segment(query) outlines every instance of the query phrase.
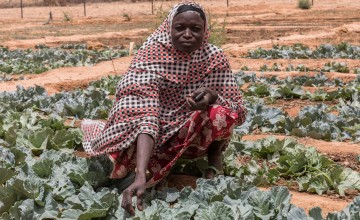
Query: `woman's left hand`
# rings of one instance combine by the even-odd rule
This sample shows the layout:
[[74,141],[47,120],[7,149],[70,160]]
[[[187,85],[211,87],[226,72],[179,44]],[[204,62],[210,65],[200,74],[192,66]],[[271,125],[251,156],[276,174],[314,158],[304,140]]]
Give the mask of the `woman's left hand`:
[[217,98],[218,98],[218,94],[214,91],[210,89],[205,87],[202,87],[196,90],[191,94],[186,97],[186,102],[189,109],[193,111],[198,110],[203,110],[207,108],[210,105],[216,102]]
[[126,189],[122,192],[122,200],[121,207],[123,208],[133,216],[135,215],[135,211],[133,206],[132,203],[132,197],[136,195],[137,199],[137,206],[138,210],[143,211],[143,200],[144,194],[146,187],[145,188],[146,179],[144,178],[135,178],[134,182]]

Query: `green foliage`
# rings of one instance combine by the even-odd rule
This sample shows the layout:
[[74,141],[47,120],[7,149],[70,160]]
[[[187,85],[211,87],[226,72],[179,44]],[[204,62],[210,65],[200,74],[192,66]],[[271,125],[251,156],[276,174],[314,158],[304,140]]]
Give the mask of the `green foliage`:
[[240,69],[243,71],[249,71],[250,69],[246,66],[244,66]]
[[330,62],[325,64],[323,69],[322,70],[322,71],[327,72],[333,72],[348,73],[350,72],[349,68],[346,63],[342,62],[341,63],[335,62]]
[[335,80],[327,78],[325,74],[319,73],[321,74],[315,74],[315,76],[309,76],[305,75],[293,77],[289,76],[284,79],[280,79],[276,76],[268,77],[258,76],[254,73],[245,73],[241,71],[233,75],[235,78],[238,85],[241,86],[245,83],[264,83],[270,85],[295,84],[293,85],[312,87],[335,86],[344,86],[348,85],[350,86],[359,84],[359,80],[360,78],[348,83],[349,84],[345,84],[339,79],[335,79]]
[[[340,115],[335,115],[329,112],[333,110],[322,104],[315,106],[306,106],[300,111],[299,115],[293,118],[288,116],[279,108],[270,108],[258,103],[248,103],[246,106],[248,113],[245,121],[242,125],[235,128],[234,130],[240,134],[248,134],[256,130],[263,132],[282,133],[302,137],[308,137],[330,141],[334,140],[343,141],[351,139],[354,141],[358,141],[358,133],[351,132],[350,128],[360,123],[359,114],[360,116],[360,108],[357,100],[354,105],[349,104],[344,102],[343,104],[339,109]],[[353,113],[350,112],[351,109]]]
[[220,46],[226,42],[226,17],[224,17],[224,19],[222,23],[215,21],[210,11],[208,11],[208,26],[210,33],[209,43],[213,44],[220,47]]
[[11,50],[0,46],[0,73],[15,74],[28,74],[26,73],[38,74],[46,71],[52,69],[69,66],[87,66],[95,64],[102,61],[106,61],[115,58],[121,57],[128,55],[128,51],[115,48],[108,48],[100,50],[88,50],[82,45],[66,45],[59,48],[50,48],[37,45],[39,49],[31,50],[33,49],[19,50],[21,49]]
[[298,0],[298,7],[301,9],[310,9],[312,5],[310,1],[311,0]]
[[41,113],[29,109],[21,113],[9,110],[2,113],[0,120],[0,142],[2,146],[13,147],[17,145],[20,146],[24,146],[31,149],[33,154],[38,155],[42,153],[46,149],[53,149],[57,150],[64,149],[68,149],[73,150],[76,146],[81,146],[82,136],[80,129],[69,126],[64,126],[64,121],[60,116],[53,114],[48,117]]
[[123,13],[122,17],[126,20],[124,21],[131,21],[131,17],[126,13]]
[[169,13],[170,9],[171,8],[165,9],[164,8],[163,3],[162,1],[159,7],[155,9],[156,15],[156,20],[154,28],[156,29],[157,28],[162,24],[167,17]]
[[[274,187],[266,192],[253,187],[245,185],[239,178],[219,176],[213,180],[198,179],[196,189],[186,187],[180,191],[165,188],[161,191],[150,190],[145,193],[144,201],[145,211],[136,211],[135,216],[131,217],[120,206],[122,198],[106,176],[108,168],[104,162],[99,159],[78,158],[68,153],[60,153],[52,150],[46,151],[38,158],[33,157],[30,152],[18,147],[26,156],[17,166],[14,161],[20,158],[8,150],[10,162],[17,175],[10,178],[3,187],[0,187],[0,213],[1,219],[94,219],[98,218],[105,219],[147,219],[151,220],[160,219],[251,219],[283,219],[301,216],[303,220],[308,218],[304,211],[290,203],[291,195],[285,187]],[[353,210],[344,209],[344,213],[334,213],[331,215],[354,215]],[[350,206],[356,210],[358,206],[356,199]],[[5,160],[0,156],[0,161]],[[322,212],[318,209],[317,213]]]
[[[292,78],[293,77],[288,77],[283,80],[281,80],[275,77],[268,78],[264,77],[256,77],[256,75],[251,73],[247,75],[241,72],[235,75],[237,81],[243,93],[246,97],[252,96],[261,97],[270,97],[276,99],[292,99],[296,98],[307,99],[314,101],[333,101],[340,98],[347,100],[352,99],[352,95],[360,91],[360,84],[358,79],[345,84],[340,80],[330,80],[324,75],[318,74],[313,77],[303,76]],[[324,91],[322,88],[318,89],[313,93],[304,90],[303,86],[319,87],[330,86],[340,86],[336,90],[328,91]],[[251,82],[251,85],[245,88],[241,86],[246,82]]]
[[117,85],[121,78],[121,76],[115,75],[110,75],[108,76],[103,78],[99,80],[91,82],[90,85],[90,86],[107,91],[109,94],[110,95],[115,95]]
[[67,22],[71,21],[72,19],[68,12],[64,12],[63,10],[63,20]]
[[88,219],[98,217],[105,217],[107,213],[116,200],[117,191],[106,188],[101,189],[96,192],[93,190],[109,181],[105,174],[108,172],[101,162],[96,159],[77,158],[67,153],[60,153],[52,150],[44,152],[38,159],[32,156],[30,152],[23,149],[21,150],[26,153],[26,159],[17,166],[11,167],[16,171],[17,175],[8,180],[4,186],[0,188],[0,204],[7,204],[0,207],[0,213],[1,219],[38,219],[59,218]]
[[341,43],[337,45],[326,44],[320,45],[317,49],[313,50],[306,46],[302,44],[295,44],[291,46],[281,45],[274,45],[272,49],[267,50],[265,49],[259,48],[255,50],[249,50],[247,57],[255,59],[263,58],[268,59],[315,59],[328,58],[333,59],[337,58],[352,59],[360,59],[360,47],[358,46],[351,45],[347,43]]
[[[294,139],[290,139],[278,140],[273,137],[269,137],[255,142],[247,141],[232,141],[225,154],[226,172],[229,175],[234,175],[239,177],[252,184],[274,183],[281,178],[290,181],[296,181],[300,190],[314,193],[323,194],[324,192],[334,190],[341,195],[345,195],[345,189],[354,189],[360,191],[360,177],[359,173],[350,169],[342,167],[327,158],[323,155],[316,152],[315,148],[309,148],[297,143]],[[248,155],[252,158],[250,162],[242,163],[234,163],[234,161],[239,161],[244,155]]]
[[260,71],[266,72],[275,71],[281,71],[281,67],[276,63],[274,63],[271,67],[270,69],[266,64],[260,67]]
[[[123,219],[131,217],[121,208],[121,197],[117,190],[118,182],[112,182],[106,177],[112,166],[101,158],[81,158],[73,156],[69,151],[80,144],[81,136],[78,128],[63,125],[65,116],[105,118],[112,104],[106,95],[114,93],[119,76],[112,76],[92,83],[88,89],[71,92],[65,92],[50,96],[46,94],[44,88],[38,87],[26,89],[19,87],[17,91],[0,93],[0,187],[0,219]],[[220,176],[212,180],[198,179],[196,190],[186,187],[180,191],[165,188],[161,191],[147,191],[144,199],[145,207],[144,212],[136,211],[135,219],[304,219],[308,219],[321,216],[321,209],[312,209],[309,216],[301,209],[291,204],[289,191],[284,187],[275,187],[268,191],[262,191],[248,184],[257,184],[272,183],[280,178],[296,181],[302,190],[321,194],[333,190],[342,195],[349,189],[359,190],[359,173],[339,166],[311,148],[306,148],[290,140],[281,141],[269,138],[258,142],[245,142],[233,141],[225,153],[226,173],[235,177]],[[293,132],[295,128],[303,127],[307,135],[323,135],[327,138],[329,126],[332,138],[359,138],[358,131],[360,109],[358,96],[354,93],[351,97],[343,100],[338,108],[339,116],[330,115],[328,107],[323,106],[303,109],[297,119],[291,119],[278,108],[268,108],[260,103],[248,104],[249,114],[245,124],[235,130],[239,132],[246,133],[259,129],[264,132]],[[292,88],[300,85],[332,85],[342,83],[328,80],[325,76],[290,78],[280,80],[274,77],[267,80],[257,78],[253,73],[236,77],[239,84],[258,81],[279,86],[277,92],[283,97],[296,94]],[[357,197],[343,212],[328,214],[327,219],[349,219],[357,217],[360,207]],[[178,164],[176,168],[181,172],[196,172],[201,175],[206,163],[203,159],[190,163]],[[238,156],[250,155],[253,159],[243,166],[237,163]],[[357,81],[345,85],[359,90]],[[326,123],[326,126],[315,127],[319,122]]]
[[51,96],[48,96],[44,88],[38,86],[25,89],[22,87],[18,87],[16,92],[0,92],[0,100],[3,104],[0,108],[0,112],[5,112],[10,109],[13,109],[18,112],[21,112],[29,108],[37,109],[50,114],[55,113],[61,116],[70,116],[78,118],[106,118],[113,103],[113,101],[106,96],[108,92],[101,89],[97,89],[91,86],[84,90],[78,90],[70,92],[63,92],[55,94]]
[[305,72],[309,72],[310,70],[309,68],[302,64],[298,65],[295,67],[290,64],[289,65],[285,70],[288,71],[296,71]]

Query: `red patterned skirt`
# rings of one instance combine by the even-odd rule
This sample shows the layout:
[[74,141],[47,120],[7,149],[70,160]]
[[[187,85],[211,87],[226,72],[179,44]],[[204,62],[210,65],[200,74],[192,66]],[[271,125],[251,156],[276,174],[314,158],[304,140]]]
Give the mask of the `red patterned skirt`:
[[[155,185],[168,175],[171,169],[179,158],[195,159],[206,155],[208,148],[213,141],[229,140],[237,119],[237,114],[232,112],[228,109],[218,105],[214,105],[209,107],[206,111],[198,111],[194,112],[186,124],[171,139],[161,146],[155,147],[148,164],[148,170],[152,176],[150,180],[147,180],[146,187],[151,187]],[[136,167],[136,146],[132,145],[131,147],[121,151],[113,152],[108,155],[111,161],[113,161],[114,165],[110,178],[116,179],[125,177],[130,172],[134,171]]]

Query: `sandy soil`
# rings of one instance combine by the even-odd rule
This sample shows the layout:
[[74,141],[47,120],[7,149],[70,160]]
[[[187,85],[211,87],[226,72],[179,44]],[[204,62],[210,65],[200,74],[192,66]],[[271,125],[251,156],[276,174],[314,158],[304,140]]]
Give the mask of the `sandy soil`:
[[271,107],[280,108],[285,112],[291,117],[295,117],[298,116],[299,113],[303,107],[311,105],[317,105],[322,103],[327,105],[328,106],[334,106],[338,103],[334,101],[313,101],[297,99],[287,100],[282,99],[278,99],[275,103],[271,104],[267,104],[267,106]]
[[49,94],[51,94],[65,90],[71,90],[82,87],[86,86],[89,82],[97,80],[108,75],[123,74],[127,69],[131,61],[132,57],[122,57],[124,58],[115,59],[114,62],[110,61],[102,62],[97,65],[93,66],[77,67],[69,67],[51,70],[41,74],[35,75],[26,75],[24,80],[16,81],[0,82],[0,91],[15,91],[17,85],[25,86],[23,87],[27,88],[36,85],[42,86],[46,89]]
[[[291,64],[294,68],[300,65],[303,65],[311,70],[315,70],[319,71],[323,68],[326,63],[330,63],[334,62],[334,59],[276,59],[270,60],[260,59],[238,58],[231,56],[231,53],[228,52],[229,58],[230,56],[231,65],[234,71],[239,70],[244,67],[248,67],[250,71],[260,71],[260,66],[267,65],[269,69],[275,64],[277,64],[282,72],[285,72],[286,68]],[[356,68],[360,68],[360,60],[350,59],[336,59],[336,62],[341,63],[346,63],[349,68],[351,74]]]
[[[31,86],[38,85],[45,87],[49,94],[51,94],[65,90],[70,90],[85,86],[90,82],[101,78],[108,75],[121,74],[125,73],[132,59],[132,56],[115,59],[113,61],[106,61],[90,67],[89,66],[81,67],[68,67],[51,70],[41,74],[30,74],[24,75],[25,80],[0,82],[0,91],[15,91],[17,85],[21,85],[26,88]],[[244,72],[254,72],[260,76],[277,76],[281,79],[285,78],[288,76],[297,76],[304,75],[313,76],[318,72],[271,72],[249,71]],[[340,78],[345,82],[352,81],[358,76],[355,74],[333,73],[324,73],[329,79]],[[249,59],[241,59],[241,62],[246,62],[247,65],[251,64],[252,66],[261,65],[261,60]],[[229,59],[231,66],[239,67],[238,65],[239,59],[229,57]],[[312,60],[307,60],[310,66],[314,66],[320,63],[322,61]],[[357,65],[358,61],[356,60],[346,60],[351,64]],[[277,60],[276,62],[283,63],[290,62],[292,61]],[[306,88],[312,91],[317,88]],[[239,72],[234,67],[233,72]],[[295,63],[302,61],[293,61]],[[263,65],[267,63],[265,60]],[[325,60],[326,63],[329,60]]]
[[[301,75],[312,75],[316,73],[280,72],[262,73],[258,71],[260,66],[265,64],[270,66],[275,62],[285,67],[289,64],[295,65],[304,64],[312,68],[319,68],[331,60],[255,60],[238,58],[249,50],[259,47],[268,48],[275,44],[284,44],[303,43],[313,48],[324,43],[338,43],[345,41],[358,45],[360,41],[360,1],[346,0],[330,0],[316,1],[313,9],[305,11],[298,9],[296,0],[244,0],[240,1],[230,0],[230,7],[226,7],[226,1],[208,0],[200,0],[206,9],[211,12],[213,20],[217,21],[220,28],[225,19],[226,42],[222,47],[228,56],[233,70],[239,70],[245,65],[259,74],[268,76],[275,75],[281,77]],[[83,16],[83,6],[79,5],[63,7],[28,7],[24,9],[24,19],[20,19],[20,8],[0,9],[0,44],[12,48],[31,48],[38,44],[46,44],[50,46],[55,46],[69,42],[76,43],[103,44],[109,46],[127,46],[131,40],[140,45],[163,18],[162,13],[167,11],[171,5],[179,1],[171,1],[167,2],[155,1],[155,14],[151,15],[151,6],[149,2],[141,3],[114,2],[110,3],[87,3],[87,17]],[[37,85],[44,86],[50,94],[64,90],[68,90],[85,86],[91,81],[98,79],[109,74],[123,74],[128,67],[132,57],[126,57],[114,60],[114,67],[111,61],[98,64],[92,67],[79,67],[61,68],[37,75],[27,75],[25,80],[0,83],[0,91],[12,91],[16,89],[16,85],[22,85],[26,87]],[[299,142],[309,146],[315,146],[317,150],[345,166],[349,166],[355,163],[353,159],[360,154],[360,148],[359,144],[320,141],[307,138],[297,138]],[[307,210],[315,206],[320,206],[325,214],[332,211],[340,211],[348,204],[348,200],[332,198],[291,191],[293,203]],[[187,185],[195,187],[195,178],[172,175],[169,178],[169,184],[180,188]],[[331,79],[338,78],[348,81],[355,79],[355,74],[325,73]],[[346,62],[352,70],[360,65],[358,60],[336,60]],[[268,134],[244,136],[245,140],[254,140],[268,136]],[[293,107],[288,109],[295,114],[299,107],[308,103],[295,103]],[[53,22],[45,25],[49,17],[50,10],[54,18]],[[6,4],[6,0],[0,0],[0,6]],[[64,21],[65,15],[69,17],[71,21]],[[283,135],[276,135],[280,138],[288,138]],[[352,168],[357,170],[358,163]]]

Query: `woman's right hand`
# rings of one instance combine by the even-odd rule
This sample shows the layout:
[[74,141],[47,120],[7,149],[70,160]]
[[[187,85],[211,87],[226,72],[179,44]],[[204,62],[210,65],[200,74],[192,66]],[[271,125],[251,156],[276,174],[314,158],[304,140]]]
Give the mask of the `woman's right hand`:
[[200,110],[204,110],[210,105],[216,102],[217,98],[218,98],[218,94],[214,91],[208,88],[202,87],[198,89],[191,94],[189,94],[186,98],[186,102],[187,106],[191,111]]
[[132,205],[132,198],[135,194],[137,198],[137,206],[138,210],[142,211],[143,209],[143,201],[144,193],[146,188],[145,186],[146,182],[146,178],[141,178],[136,177],[133,183],[127,188],[122,192],[122,200],[121,207],[123,208],[133,216],[135,213],[134,207]]

